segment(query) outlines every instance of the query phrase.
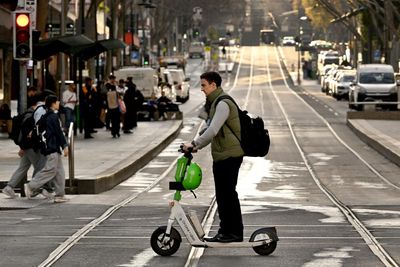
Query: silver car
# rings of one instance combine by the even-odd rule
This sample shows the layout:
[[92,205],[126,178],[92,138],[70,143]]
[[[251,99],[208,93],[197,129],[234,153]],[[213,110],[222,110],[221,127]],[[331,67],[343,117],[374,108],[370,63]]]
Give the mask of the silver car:
[[[398,91],[397,86],[400,85],[396,82],[393,68],[391,65],[383,64],[365,64],[358,67],[355,80],[351,83],[349,93],[349,108],[359,110],[363,110],[364,104],[358,102],[373,102],[379,104],[379,102],[398,102]],[[390,104],[384,105],[393,110],[397,110],[397,103],[395,104]]]
[[350,90],[350,85],[354,80],[356,75],[356,71],[354,70],[347,70],[345,71],[341,71],[338,77],[336,82],[333,86],[332,94],[337,100],[341,100],[343,98],[348,98],[349,88]]

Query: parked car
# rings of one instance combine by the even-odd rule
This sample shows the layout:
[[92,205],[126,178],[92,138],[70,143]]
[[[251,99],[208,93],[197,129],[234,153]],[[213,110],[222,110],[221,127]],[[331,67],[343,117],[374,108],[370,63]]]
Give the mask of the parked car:
[[282,45],[285,46],[292,46],[296,45],[296,42],[294,37],[292,36],[284,36],[282,40]]
[[170,75],[171,79],[171,83],[174,87],[175,92],[176,96],[176,101],[181,102],[185,102],[189,99],[190,95],[190,86],[189,82],[190,78],[186,78],[184,71],[181,69],[168,69],[163,72],[165,73],[169,73],[166,75]]
[[[382,101],[387,102],[398,102],[398,90],[397,88],[400,84],[396,81],[393,68],[391,65],[383,64],[363,64],[358,66],[355,80],[351,83],[349,91],[349,108],[359,110],[363,110],[364,106],[365,105],[356,103],[357,102],[373,101],[376,102]],[[392,105],[382,105],[392,110],[397,110],[397,103]]]
[[342,70],[337,78],[336,83],[333,85],[332,92],[333,97],[340,101],[343,97],[348,99],[348,95],[351,82],[355,80],[356,75],[356,71],[354,70]]
[[334,64],[326,66],[323,71],[323,73],[325,74],[321,75],[321,90],[322,92],[326,92],[328,87],[329,80],[331,79],[333,72],[337,69],[337,65],[332,65]]
[[326,95],[333,95],[333,89],[334,87],[337,82],[338,78],[342,71],[340,68],[336,68],[332,70],[328,79],[327,78],[326,87],[325,91]]

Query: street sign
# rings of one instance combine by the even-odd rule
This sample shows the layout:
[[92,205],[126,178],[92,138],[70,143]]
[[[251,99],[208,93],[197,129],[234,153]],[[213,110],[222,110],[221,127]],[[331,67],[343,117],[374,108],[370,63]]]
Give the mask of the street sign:
[[[45,31],[49,33],[50,37],[58,36],[62,34],[61,33],[60,24],[48,23],[46,26]],[[65,34],[68,35],[74,35],[76,30],[73,24],[71,23],[67,23],[66,26],[65,30],[66,30]]]

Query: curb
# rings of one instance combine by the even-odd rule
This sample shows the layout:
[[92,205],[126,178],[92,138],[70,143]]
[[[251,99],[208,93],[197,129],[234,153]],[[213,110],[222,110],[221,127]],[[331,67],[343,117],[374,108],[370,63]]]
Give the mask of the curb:
[[397,165],[400,166],[400,157],[399,153],[397,153],[392,149],[389,146],[385,145],[385,142],[378,139],[377,136],[356,121],[349,119],[347,119],[347,124],[350,129],[364,142],[371,147]]
[[128,161],[130,160],[123,161],[93,178],[80,178],[78,177],[74,179],[74,188],[66,188],[66,193],[81,194],[98,194],[109,190],[124,181],[130,177],[149,162],[172,142],[178,135],[183,125],[183,121],[179,120],[174,126],[173,131],[168,133],[168,135],[160,142],[153,145],[142,155],[134,161]]

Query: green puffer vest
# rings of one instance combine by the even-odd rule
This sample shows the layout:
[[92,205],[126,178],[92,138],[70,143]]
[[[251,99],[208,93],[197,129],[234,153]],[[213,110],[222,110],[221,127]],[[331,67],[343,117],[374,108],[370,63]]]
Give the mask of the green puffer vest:
[[[227,120],[222,127],[215,137],[212,139],[211,146],[213,160],[217,162],[226,159],[230,157],[239,157],[244,155],[244,152],[241,147],[239,141],[232,132],[227,126],[227,123],[240,139],[241,134],[240,129],[240,124],[238,112],[236,105],[228,99],[222,100],[229,105],[230,112]],[[228,95],[219,87],[206,98],[211,103],[210,114],[211,121],[215,113],[216,109],[216,101],[219,97],[223,95]]]

